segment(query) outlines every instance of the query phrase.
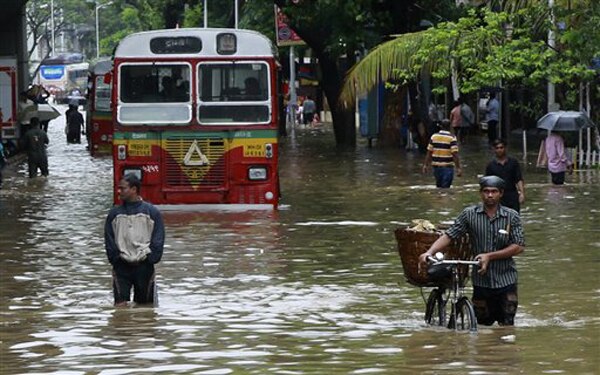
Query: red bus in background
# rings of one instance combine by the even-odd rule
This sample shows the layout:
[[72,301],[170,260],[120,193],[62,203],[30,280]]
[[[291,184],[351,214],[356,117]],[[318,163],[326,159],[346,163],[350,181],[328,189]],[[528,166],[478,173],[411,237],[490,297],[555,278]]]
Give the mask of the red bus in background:
[[110,82],[105,82],[105,76],[112,71],[112,60],[100,60],[90,68],[88,78],[88,91],[86,121],[86,132],[90,154],[93,156],[110,155],[112,151],[113,123],[112,118],[111,95],[111,87]]
[[277,89],[279,65],[276,59],[275,50],[269,39],[255,31],[217,28],[157,30],[132,34],[122,40],[115,50],[112,83],[112,94],[114,125],[113,145],[114,199],[118,200],[117,185],[122,176],[128,173],[136,173],[142,180],[141,195],[147,200],[166,209],[194,205],[239,205],[257,208],[277,208],[279,200],[278,159],[278,102]]

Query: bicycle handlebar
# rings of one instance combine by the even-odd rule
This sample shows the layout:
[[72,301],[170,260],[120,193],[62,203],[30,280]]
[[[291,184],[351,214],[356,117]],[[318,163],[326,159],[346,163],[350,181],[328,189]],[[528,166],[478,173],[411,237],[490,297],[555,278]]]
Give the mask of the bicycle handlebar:
[[438,260],[431,256],[428,256],[427,259],[434,264],[442,264],[463,265],[479,265],[480,262],[478,261],[455,260],[444,260],[446,259]]

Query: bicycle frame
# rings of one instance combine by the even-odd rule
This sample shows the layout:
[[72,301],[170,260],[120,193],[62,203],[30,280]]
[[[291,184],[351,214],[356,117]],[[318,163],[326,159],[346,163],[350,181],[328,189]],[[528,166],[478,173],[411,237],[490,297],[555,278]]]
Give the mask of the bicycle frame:
[[[479,261],[451,260],[445,260],[441,258],[428,257],[428,260],[434,265],[442,264],[451,266],[452,275],[450,288],[449,298],[442,297],[446,294],[446,287],[442,286],[436,288],[432,293],[433,297],[428,300],[426,311],[426,320],[431,320],[431,315],[435,309],[435,304],[439,304],[438,311],[440,317],[444,315],[441,311],[445,310],[445,306],[449,300],[451,304],[451,310],[448,322],[448,328],[453,328],[458,331],[458,326],[457,322],[459,317],[463,319],[465,311],[461,311],[464,306],[471,322],[470,329],[474,333],[477,329],[477,325],[473,307],[471,301],[463,294],[464,287],[460,285],[458,265],[478,265]],[[440,325],[445,325],[445,321],[440,318]]]

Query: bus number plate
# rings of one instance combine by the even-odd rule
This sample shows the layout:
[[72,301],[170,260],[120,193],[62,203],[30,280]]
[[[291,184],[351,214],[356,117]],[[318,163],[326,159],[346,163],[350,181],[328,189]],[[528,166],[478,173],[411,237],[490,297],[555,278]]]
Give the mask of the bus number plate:
[[151,144],[145,143],[133,143],[132,141],[129,145],[128,150],[130,156],[151,156]]
[[264,145],[260,144],[250,144],[248,145],[244,145],[244,157],[265,157],[265,150]]

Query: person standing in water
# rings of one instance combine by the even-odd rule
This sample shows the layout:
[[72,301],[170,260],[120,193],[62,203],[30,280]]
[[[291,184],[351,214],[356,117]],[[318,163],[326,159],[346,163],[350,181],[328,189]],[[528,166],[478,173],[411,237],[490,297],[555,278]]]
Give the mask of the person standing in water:
[[158,209],[150,203],[143,200],[140,195],[141,183],[138,177],[132,174],[127,174],[119,182],[118,190],[122,204],[111,209],[105,223],[105,247],[108,260],[113,268],[113,290],[115,306],[126,306],[129,301],[132,287],[134,291],[134,303],[139,304],[156,304],[155,265],[162,259],[165,236],[165,231],[162,216]]

